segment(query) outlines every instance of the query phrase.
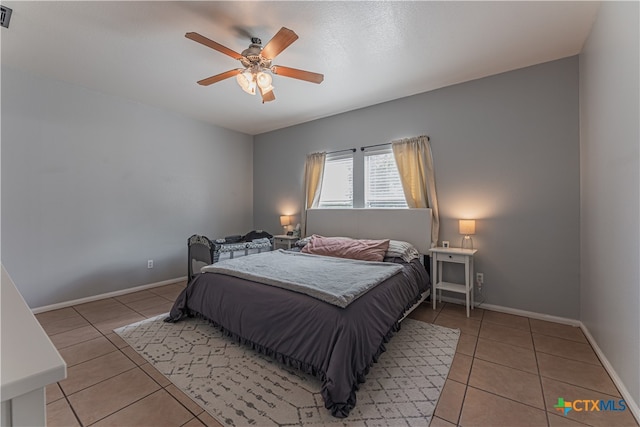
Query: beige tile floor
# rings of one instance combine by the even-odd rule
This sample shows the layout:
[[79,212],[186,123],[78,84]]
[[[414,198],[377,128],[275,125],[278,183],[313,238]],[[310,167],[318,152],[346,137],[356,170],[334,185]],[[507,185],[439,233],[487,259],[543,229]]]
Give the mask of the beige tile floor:
[[[478,309],[467,319],[462,305],[442,304],[434,311],[429,304],[422,304],[410,317],[444,326],[460,329],[462,333],[452,367],[430,426],[590,426],[639,426],[629,412],[570,412],[566,418],[553,408],[559,396],[567,399],[620,399],[619,393],[579,328]],[[48,426],[149,426],[188,427],[221,425],[157,371],[114,333],[112,329],[169,311],[173,301],[186,283],[180,283],[38,314],[38,319],[68,365],[68,378],[46,388]]]

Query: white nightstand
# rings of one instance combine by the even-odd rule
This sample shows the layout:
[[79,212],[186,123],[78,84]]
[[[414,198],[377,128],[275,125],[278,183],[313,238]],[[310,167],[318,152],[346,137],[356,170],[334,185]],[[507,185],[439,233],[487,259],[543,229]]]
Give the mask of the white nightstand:
[[286,235],[277,235],[273,237],[273,250],[281,249],[291,249],[292,245],[300,238]]
[[[430,249],[432,260],[432,268],[431,272],[432,284],[432,294],[433,308],[436,309],[436,291],[438,289],[441,303],[442,294],[442,290],[466,294],[466,306],[467,318],[470,314],[470,307],[474,309],[473,278],[473,260],[474,254],[478,251],[475,249],[449,248],[436,247]],[[442,265],[444,262],[464,264],[465,270],[465,283],[461,284],[442,281]]]

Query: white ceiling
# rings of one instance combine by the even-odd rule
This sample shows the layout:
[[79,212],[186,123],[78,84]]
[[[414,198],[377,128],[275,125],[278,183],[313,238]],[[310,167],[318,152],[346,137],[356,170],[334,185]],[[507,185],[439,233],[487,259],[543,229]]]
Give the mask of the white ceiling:
[[[454,2],[152,2],[81,2],[3,1],[2,5],[14,9],[9,29],[1,28],[1,64],[86,87],[96,91],[167,109],[227,128],[250,134],[256,134],[502,72],[578,54],[589,32],[599,4],[595,2]],[[283,25],[299,34],[299,39],[277,57],[274,63],[325,74],[325,81],[319,85],[279,76],[274,77],[276,101],[262,105],[259,95],[251,96],[243,92],[233,78],[203,88],[196,81],[240,66],[238,61],[183,37],[186,32],[197,32],[238,52],[249,46],[249,36],[261,37],[264,45]]]

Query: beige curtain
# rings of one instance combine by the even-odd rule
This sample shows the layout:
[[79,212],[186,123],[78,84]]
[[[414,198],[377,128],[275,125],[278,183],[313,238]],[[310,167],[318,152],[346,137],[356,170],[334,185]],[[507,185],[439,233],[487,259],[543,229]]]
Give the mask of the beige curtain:
[[431,247],[437,246],[439,235],[439,219],[432,154],[429,139],[425,136],[409,138],[392,142],[392,148],[402,184],[407,204],[411,208],[432,208]]
[[304,176],[305,196],[304,209],[303,232],[302,237],[306,236],[306,228],[307,216],[306,211],[311,208],[317,207],[320,199],[326,156],[325,152],[309,154],[306,159]]

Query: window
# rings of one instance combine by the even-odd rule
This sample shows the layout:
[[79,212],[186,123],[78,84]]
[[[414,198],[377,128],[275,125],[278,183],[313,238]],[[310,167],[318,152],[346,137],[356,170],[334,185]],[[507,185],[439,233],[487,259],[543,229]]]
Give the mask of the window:
[[408,207],[406,202],[399,174],[391,148],[389,147],[383,149],[367,151],[364,155],[364,208],[406,208]]
[[338,155],[327,155],[325,162],[324,172],[319,204],[319,208],[353,208],[353,153]]
[[[330,154],[326,158],[321,192],[318,208],[408,208],[393,153],[390,146],[356,152]],[[354,169],[356,174],[354,178]]]

